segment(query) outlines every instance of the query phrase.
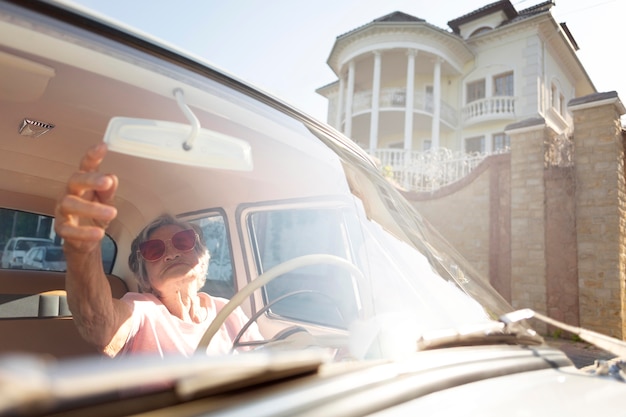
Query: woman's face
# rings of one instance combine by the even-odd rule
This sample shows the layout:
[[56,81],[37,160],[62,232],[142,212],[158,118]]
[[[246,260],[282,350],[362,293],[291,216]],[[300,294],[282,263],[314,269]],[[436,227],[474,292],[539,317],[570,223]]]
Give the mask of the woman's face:
[[181,288],[188,292],[190,284],[196,286],[195,291],[197,290],[198,275],[201,269],[198,255],[195,250],[182,251],[173,246],[171,240],[172,236],[177,232],[184,230],[180,227],[175,225],[166,225],[158,228],[149,235],[149,239],[159,239],[165,241],[165,252],[162,258],[155,261],[145,261],[145,265],[148,279],[153,289],[157,293],[163,296],[177,291]]

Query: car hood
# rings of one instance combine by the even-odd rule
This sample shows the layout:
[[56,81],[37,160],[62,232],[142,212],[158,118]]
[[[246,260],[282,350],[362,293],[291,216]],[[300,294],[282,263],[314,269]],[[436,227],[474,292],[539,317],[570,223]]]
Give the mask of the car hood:
[[496,416],[506,415],[517,416],[533,416],[537,417],[562,415],[573,416],[588,416],[600,408],[605,415],[618,415],[623,413],[623,405],[621,400],[626,393],[626,385],[607,378],[596,377],[582,372],[574,368],[565,368],[555,369],[551,368],[537,371],[518,373],[479,381],[436,392],[377,413],[373,416],[418,415],[438,416],[465,415]]

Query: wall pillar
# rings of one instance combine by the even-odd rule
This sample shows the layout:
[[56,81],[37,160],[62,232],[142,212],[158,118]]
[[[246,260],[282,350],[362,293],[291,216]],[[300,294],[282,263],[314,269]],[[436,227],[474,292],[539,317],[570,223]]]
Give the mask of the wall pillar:
[[624,137],[620,123],[620,116],[626,112],[616,92],[594,94],[569,101],[569,109],[574,115],[574,163],[576,175],[576,225],[578,248],[578,275],[581,326],[605,334],[624,339],[626,335],[626,190],[624,166]]
[[[538,118],[524,121],[507,126],[506,133],[510,136],[511,144],[511,267],[511,303],[514,308],[530,308],[543,314],[547,312],[546,274],[547,263],[546,259],[545,224],[546,213],[545,202],[544,159],[544,138],[547,130],[544,119]],[[541,323],[533,322],[534,327],[541,333],[545,333],[548,327]]]

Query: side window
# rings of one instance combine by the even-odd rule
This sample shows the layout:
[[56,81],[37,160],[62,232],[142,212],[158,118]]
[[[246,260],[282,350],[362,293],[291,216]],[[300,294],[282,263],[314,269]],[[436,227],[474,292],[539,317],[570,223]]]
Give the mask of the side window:
[[221,213],[215,213],[190,221],[200,227],[202,231],[204,240],[210,254],[210,262],[206,282],[202,290],[214,296],[226,298],[230,298],[235,294],[235,290],[230,241],[224,215]]
[[[314,254],[330,254],[351,260],[350,245],[343,211],[339,209],[320,208],[318,209],[297,209],[255,212],[248,217],[248,225],[259,273],[263,273],[271,268],[296,257]],[[264,287],[264,303],[272,305],[268,310],[271,314],[285,318],[337,328],[345,328],[358,314],[359,297],[356,283],[349,272],[336,266],[321,263],[294,269],[276,278]]]
[[[54,271],[66,271],[66,265],[61,248],[62,243],[60,238],[54,233],[54,217],[10,209],[0,209],[0,268],[9,269],[42,269]],[[110,273],[116,256],[116,245],[109,236],[105,236],[102,245],[103,268],[106,273]],[[45,252],[50,252],[50,256],[44,256]],[[39,249],[43,247],[49,248],[45,251]]]

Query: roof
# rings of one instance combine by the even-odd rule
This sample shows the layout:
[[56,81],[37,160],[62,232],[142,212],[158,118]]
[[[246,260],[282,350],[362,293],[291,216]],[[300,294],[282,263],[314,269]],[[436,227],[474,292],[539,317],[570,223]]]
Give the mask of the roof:
[[464,24],[485,16],[498,12],[503,12],[507,19],[501,23],[501,26],[539,14],[547,11],[555,4],[553,0],[548,0],[533,6],[529,7],[518,12],[509,0],[501,0],[482,7],[448,22],[448,26],[452,29],[454,33],[460,34],[460,26]]
[[509,20],[516,18],[518,14],[516,10],[509,0],[501,0],[482,7],[448,22],[448,25],[457,35],[460,31],[460,26],[463,24],[488,15],[498,11],[503,11]]
[[413,16],[403,12],[395,11],[382,17],[377,18],[366,24],[358,27],[345,33],[336,37],[339,39],[349,35],[362,29],[372,24],[379,23],[387,23],[391,22],[396,23],[428,23],[426,20]]
[[554,0],[549,0],[544,2],[520,11],[516,17],[507,21],[503,22],[501,26],[512,23],[529,18],[548,11],[552,8],[555,4]]
[[616,91],[610,91],[608,92],[599,92],[590,94],[586,96],[573,98],[569,101],[568,106],[571,107],[579,105],[591,103],[599,101],[610,100],[612,99],[617,100],[619,99],[618,95]]
[[425,22],[425,20],[399,11],[396,11],[389,14],[379,18],[373,20],[373,22]]

